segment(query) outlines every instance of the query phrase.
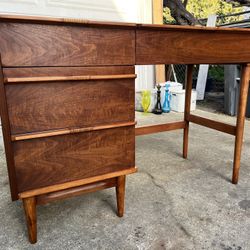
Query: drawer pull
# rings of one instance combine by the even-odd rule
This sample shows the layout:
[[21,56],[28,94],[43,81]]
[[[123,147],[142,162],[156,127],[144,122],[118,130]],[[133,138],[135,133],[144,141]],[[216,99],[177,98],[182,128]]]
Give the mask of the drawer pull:
[[93,131],[102,130],[116,128],[122,127],[135,126],[136,124],[136,122],[128,122],[124,123],[120,123],[105,125],[95,126],[91,127],[77,128],[68,128],[64,129],[52,130],[38,132],[21,134],[12,135],[11,138],[12,141],[16,141],[34,139],[48,137],[62,135],[80,133]]
[[4,79],[4,81],[6,84],[17,83],[39,83],[44,82],[44,83],[48,82],[63,81],[80,81],[99,80],[105,80],[124,79],[134,79],[138,76],[135,74],[122,74],[118,75],[95,75],[75,76],[56,76],[36,77],[9,77]]

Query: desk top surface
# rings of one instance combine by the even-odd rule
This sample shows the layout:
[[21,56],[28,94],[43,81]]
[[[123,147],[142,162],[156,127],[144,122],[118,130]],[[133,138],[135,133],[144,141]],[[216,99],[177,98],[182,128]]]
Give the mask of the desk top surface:
[[145,28],[155,30],[155,29],[168,30],[194,31],[209,32],[209,31],[218,32],[245,32],[250,34],[250,29],[242,28],[226,28],[216,27],[194,26],[188,26],[170,25],[148,24],[135,23],[117,22],[97,21],[82,19],[68,18],[60,17],[40,16],[12,15],[8,14],[0,13],[0,21],[27,22],[37,23],[56,24],[62,23],[67,24],[73,24],[87,26],[104,26],[112,28],[116,27],[119,28],[143,29]]

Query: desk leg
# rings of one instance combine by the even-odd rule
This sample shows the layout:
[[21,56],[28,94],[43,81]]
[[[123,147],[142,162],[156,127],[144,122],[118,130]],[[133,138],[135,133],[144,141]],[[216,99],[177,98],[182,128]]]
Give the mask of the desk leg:
[[194,65],[188,65],[187,68],[186,80],[186,84],[185,91],[186,89],[185,96],[185,107],[184,116],[185,124],[183,140],[183,158],[187,159],[188,149],[188,144],[189,126],[189,122],[187,118],[190,113],[191,101],[192,90],[193,72]]
[[247,104],[248,93],[250,76],[250,64],[242,65],[241,80],[240,90],[239,103],[237,117],[236,134],[235,145],[234,158],[234,162],[233,173],[232,182],[233,184],[237,184],[238,182],[240,166],[241,155],[242,147],[244,132],[245,117]]
[[124,175],[125,176],[121,176],[117,177],[116,195],[117,201],[117,205],[118,213],[117,213],[119,217],[123,217],[124,212],[124,208],[125,192],[125,182],[126,176]]
[[35,243],[37,242],[37,225],[36,206],[36,198],[34,197],[29,197],[31,198],[27,198],[23,199],[23,204],[25,212],[29,238],[30,243],[34,244]]

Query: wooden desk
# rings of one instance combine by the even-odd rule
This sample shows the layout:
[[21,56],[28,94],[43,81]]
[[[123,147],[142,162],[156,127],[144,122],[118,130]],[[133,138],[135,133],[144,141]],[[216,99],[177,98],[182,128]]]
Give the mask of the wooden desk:
[[[94,22],[80,20],[57,18],[0,15],[0,84],[1,116],[12,200],[22,199],[26,216],[30,242],[35,243],[37,239],[36,226],[36,205],[106,188],[116,187],[118,211],[118,215],[122,217],[124,210],[125,175],[136,172],[135,161],[135,136],[178,129],[184,129],[183,157],[187,159],[189,122],[192,122],[236,136],[233,178],[233,184],[238,182],[245,115],[250,73],[250,30],[187,27]],[[186,97],[184,120],[174,123],[135,128],[134,106],[135,80],[134,66],[144,64],[187,64]],[[192,76],[193,64],[218,64],[235,63],[242,65],[242,75],[239,110],[236,127],[190,114],[190,104],[192,85]]]

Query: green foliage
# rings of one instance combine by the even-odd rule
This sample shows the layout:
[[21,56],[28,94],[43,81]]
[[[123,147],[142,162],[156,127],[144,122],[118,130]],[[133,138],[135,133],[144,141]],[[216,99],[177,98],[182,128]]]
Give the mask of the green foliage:
[[170,10],[168,8],[164,8],[163,13],[163,17],[165,25],[166,24],[176,24],[176,22],[172,16],[171,17]]
[[213,65],[209,67],[209,77],[213,78],[216,82],[224,82],[224,67],[220,65]]
[[[194,15],[197,19],[201,19],[206,18],[211,14],[216,14],[220,16],[229,14],[236,13],[243,11],[243,8],[233,8],[232,4],[227,3],[222,0],[189,0],[187,7],[187,10]],[[164,22],[170,24],[175,24],[175,20],[171,17],[170,12],[168,8],[165,8],[163,14],[164,18]],[[237,21],[242,20],[242,17],[238,16],[234,17],[230,17],[219,19],[218,20],[218,24],[233,22]]]

